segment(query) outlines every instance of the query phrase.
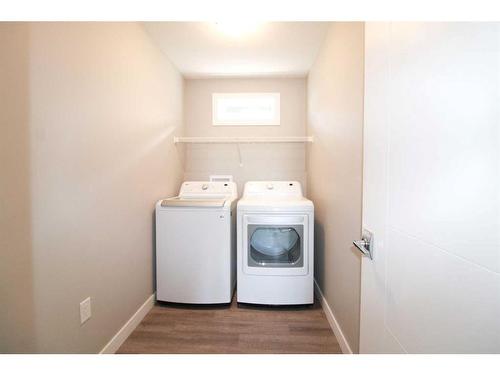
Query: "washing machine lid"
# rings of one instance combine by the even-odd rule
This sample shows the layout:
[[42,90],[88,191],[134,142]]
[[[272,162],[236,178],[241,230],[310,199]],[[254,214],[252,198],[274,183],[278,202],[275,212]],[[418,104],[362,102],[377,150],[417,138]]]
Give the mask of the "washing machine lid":
[[165,199],[161,201],[161,206],[164,207],[208,207],[219,208],[225,206],[226,198],[218,198],[220,199],[214,198],[205,199],[193,198],[174,197],[172,198]]
[[181,186],[178,196],[160,200],[157,205],[164,208],[169,207],[184,207],[215,208],[230,207],[233,201],[237,199],[237,188],[235,183],[231,181],[185,181]]

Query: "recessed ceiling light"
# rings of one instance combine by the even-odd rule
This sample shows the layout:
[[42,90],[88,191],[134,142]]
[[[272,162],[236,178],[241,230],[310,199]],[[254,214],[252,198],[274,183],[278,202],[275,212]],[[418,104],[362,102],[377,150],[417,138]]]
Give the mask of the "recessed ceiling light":
[[262,22],[240,21],[227,21],[229,22],[223,21],[225,22],[215,22],[217,29],[221,32],[229,36],[234,37],[240,37],[254,32],[258,29]]

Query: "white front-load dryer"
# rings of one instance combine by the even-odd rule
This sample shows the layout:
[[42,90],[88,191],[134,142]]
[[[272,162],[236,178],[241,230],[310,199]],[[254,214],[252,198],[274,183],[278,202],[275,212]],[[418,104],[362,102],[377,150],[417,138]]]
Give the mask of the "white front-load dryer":
[[278,305],[312,304],[314,300],[314,207],[311,201],[303,197],[300,183],[295,181],[252,181],[245,184],[244,193],[237,206],[237,302],[244,303]]

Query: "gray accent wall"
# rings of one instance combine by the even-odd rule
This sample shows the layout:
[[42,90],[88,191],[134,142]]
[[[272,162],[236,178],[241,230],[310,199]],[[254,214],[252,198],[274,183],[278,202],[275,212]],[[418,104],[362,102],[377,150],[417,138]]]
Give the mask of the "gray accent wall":
[[[223,78],[187,79],[184,98],[185,124],[186,136],[193,137],[265,137],[306,136],[306,78],[255,78]],[[211,174],[233,175],[240,195],[242,195],[244,183],[253,180],[298,180],[306,191],[306,144],[280,144],[265,143],[261,144],[240,144],[242,165],[240,163],[237,144],[191,144],[186,146],[185,180],[207,180]],[[281,100],[281,122],[279,126],[212,126],[212,94],[226,92],[279,92]]]
[[2,51],[0,62],[0,268],[0,353],[11,352],[33,352],[35,348],[34,341],[35,327],[34,323],[33,264],[31,224],[30,166],[29,111],[29,28],[27,24],[19,23],[0,23],[0,44]]

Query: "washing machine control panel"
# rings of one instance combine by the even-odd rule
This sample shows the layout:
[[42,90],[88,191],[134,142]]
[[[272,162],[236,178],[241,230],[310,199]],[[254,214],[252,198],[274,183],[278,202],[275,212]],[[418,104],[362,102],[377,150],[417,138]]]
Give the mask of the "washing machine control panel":
[[187,181],[182,184],[180,191],[180,196],[191,195],[210,195],[217,194],[230,196],[231,195],[236,194],[236,183],[228,181],[224,182],[196,181]]

